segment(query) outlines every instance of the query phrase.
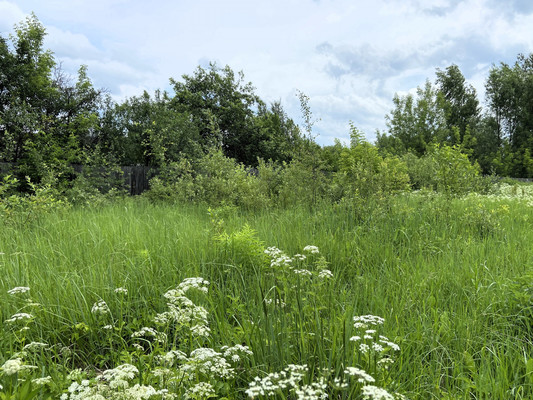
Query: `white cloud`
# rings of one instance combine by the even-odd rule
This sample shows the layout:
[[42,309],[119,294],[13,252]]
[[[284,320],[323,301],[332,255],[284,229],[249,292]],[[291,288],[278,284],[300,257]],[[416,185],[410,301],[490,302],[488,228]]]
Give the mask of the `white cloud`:
[[5,37],[6,32],[11,33],[14,25],[24,19],[25,15],[23,11],[15,4],[9,1],[2,0],[4,1],[0,1],[0,35]]
[[503,3],[493,0],[377,0],[370,2],[347,0],[281,0],[263,1],[241,0],[200,0],[192,2],[181,0],[162,0],[155,2],[136,0],[48,0],[42,3],[32,0],[0,1],[0,31],[8,30],[33,10],[48,29],[47,45],[73,74],[81,64],[86,64],[95,85],[107,87],[116,99],[168,87],[168,77],[180,78],[182,74],[192,74],[198,64],[210,59],[229,65],[235,70],[243,70],[246,78],[256,86],[258,94],[267,101],[279,100],[292,118],[300,119],[299,103],[295,95],[296,88],[308,94],[314,115],[323,119],[316,126],[320,143],[331,144],[335,136],[348,137],[348,121],[352,120],[372,138],[375,128],[384,129],[384,115],[391,109],[394,92],[407,93],[434,76],[435,68],[456,63],[480,92],[491,63],[513,62],[517,52],[533,52],[533,8],[518,0]]

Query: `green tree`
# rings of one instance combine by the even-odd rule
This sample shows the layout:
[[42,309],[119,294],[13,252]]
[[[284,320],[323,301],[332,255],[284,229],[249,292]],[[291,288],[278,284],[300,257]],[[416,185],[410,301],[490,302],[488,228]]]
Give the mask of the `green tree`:
[[444,111],[445,122],[449,133],[454,133],[445,141],[453,145],[467,143],[472,146],[472,129],[476,129],[479,123],[481,111],[475,90],[473,86],[466,83],[466,80],[457,65],[452,65],[443,70],[438,69],[436,73],[436,84],[438,92],[438,97],[439,105]]
[[394,95],[393,102],[395,107],[386,118],[388,133],[382,133],[378,131],[376,143],[380,151],[397,155],[402,155],[409,151],[419,156],[424,154],[431,143],[443,141],[451,135],[446,126],[446,115],[437,98],[437,92],[431,82],[427,81],[423,87],[418,87],[416,97],[410,94],[404,96]]
[[5,162],[18,162],[23,156],[27,141],[31,141],[36,133],[45,128],[50,119],[51,109],[51,98],[56,96],[52,75],[55,62],[51,52],[43,50],[43,43],[46,32],[42,24],[37,19],[33,14],[24,21],[15,27],[15,34],[10,36],[11,46],[5,38],[0,39],[0,142],[1,160]]
[[187,112],[176,112],[171,105],[171,101],[167,94],[156,91],[153,99],[146,91],[142,96],[132,97],[116,107],[113,116],[115,120],[115,134],[123,135],[121,142],[124,149],[121,160],[124,164],[133,165],[138,164],[157,167],[179,160],[183,157],[200,157],[200,149],[198,144],[199,133],[191,115]]
[[409,189],[409,177],[407,173],[407,167],[398,157],[389,155],[384,157],[379,154],[378,148],[365,140],[363,134],[352,123],[350,135],[351,139],[350,147],[343,148],[340,157],[339,163],[340,165],[339,170],[335,175],[335,182],[344,190],[344,197],[349,198],[360,198],[365,199],[373,197],[378,198],[382,196],[407,190]]
[[203,146],[207,149],[213,146],[220,146],[223,150],[225,155],[245,164],[253,164],[260,155],[252,151],[257,131],[254,126],[254,110],[262,103],[260,99],[254,92],[254,88],[251,83],[245,83],[243,72],[235,74],[229,66],[218,68],[213,62],[207,70],[199,66],[192,75],[182,75],[182,82],[171,79],[171,83],[174,87],[175,94],[172,100],[172,106],[179,113],[190,113],[196,126],[198,127]]
[[513,67],[502,62],[498,67],[494,66],[491,70],[486,85],[487,100],[491,121],[489,133],[497,145],[492,151],[495,159],[502,160],[504,164],[500,169],[515,177],[531,177],[530,156],[533,150],[533,53],[528,56],[519,55]]

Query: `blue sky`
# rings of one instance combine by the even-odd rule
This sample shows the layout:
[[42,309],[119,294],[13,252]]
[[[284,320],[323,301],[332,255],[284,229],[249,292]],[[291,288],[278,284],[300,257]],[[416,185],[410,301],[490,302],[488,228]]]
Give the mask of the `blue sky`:
[[259,96],[268,102],[280,100],[290,116],[299,121],[300,116],[297,89],[308,95],[314,117],[320,120],[314,126],[319,144],[332,144],[335,137],[346,141],[350,120],[372,140],[377,129],[385,129],[385,115],[392,109],[392,95],[412,92],[427,79],[434,80],[436,67],[442,69],[456,63],[484,101],[483,86],[491,66],[500,62],[513,63],[518,53],[533,53],[533,0],[376,0],[370,1],[348,0],[187,0],[65,0],[0,0],[0,35],[5,37],[12,32],[13,26],[33,11],[47,29],[46,47],[52,50],[66,72],[75,74],[80,65],[86,65],[95,86],[107,88],[116,100],[141,94],[143,90],[168,89],[170,76],[177,79],[212,61],[244,72],[246,80],[253,83]]

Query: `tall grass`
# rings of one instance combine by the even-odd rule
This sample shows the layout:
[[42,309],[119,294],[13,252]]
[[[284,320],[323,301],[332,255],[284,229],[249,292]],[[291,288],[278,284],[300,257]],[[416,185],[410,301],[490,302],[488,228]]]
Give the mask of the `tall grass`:
[[[281,370],[289,364],[304,364],[311,368],[308,375],[318,377],[322,368],[328,368],[336,378],[347,366],[359,364],[348,340],[354,334],[353,315],[379,315],[386,320],[380,332],[402,347],[381,382],[411,398],[458,398],[525,399],[533,397],[532,299],[533,254],[532,209],[525,201],[481,196],[455,199],[430,194],[400,196],[356,207],[346,204],[246,212],[229,207],[208,211],[206,207],[157,205],[130,199],[97,209],[73,209],[42,216],[29,225],[0,227],[0,317],[4,322],[17,312],[32,312],[35,317],[30,330],[22,334],[5,322],[0,328],[0,364],[4,362],[23,345],[33,340],[56,345],[57,356],[49,355],[39,362],[47,367],[64,361],[66,370],[78,368],[106,369],[129,360],[131,333],[151,323],[154,314],[164,311],[167,301],[162,295],[188,277],[200,276],[210,281],[209,295],[196,299],[210,312],[210,339],[195,341],[194,346],[247,344],[253,352],[249,366],[240,372],[228,397],[246,397],[243,389],[255,376]],[[292,256],[308,245],[317,245],[321,254],[308,256],[306,267],[316,272],[328,268],[334,278],[312,281],[271,267],[264,250],[273,245]],[[110,336],[102,332],[102,322],[90,309],[102,298],[108,304],[116,328]],[[19,286],[30,286],[29,298],[41,306],[31,306],[6,291]],[[352,399],[359,394],[341,391],[331,395]],[[120,286],[129,290],[125,296],[113,292]],[[73,354],[67,358],[59,357],[65,347]],[[175,345],[186,345],[183,337]]]

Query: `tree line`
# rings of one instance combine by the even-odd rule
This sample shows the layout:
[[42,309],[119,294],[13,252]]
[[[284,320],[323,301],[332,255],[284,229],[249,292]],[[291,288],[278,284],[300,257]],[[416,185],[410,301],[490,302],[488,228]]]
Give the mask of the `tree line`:
[[[478,164],[483,173],[519,177],[533,177],[533,56],[520,55],[513,67],[503,63],[492,67],[486,83],[487,109],[482,109],[475,90],[466,80],[456,64],[437,72],[436,80],[418,88],[416,95],[394,96],[394,109],[386,116],[388,130],[378,133],[376,144],[367,143],[354,125],[351,129],[352,142],[348,148],[337,141],[334,145],[321,147],[315,142],[312,132],[313,119],[306,95],[299,94],[305,125],[302,129],[287,115],[279,101],[268,105],[256,94],[253,84],[246,82],[242,72],[236,73],[230,68],[211,64],[206,68],[199,67],[191,74],[170,80],[172,92],[144,93],[116,103],[105,90],[95,88],[88,75],[87,66],[81,66],[75,79],[64,73],[52,52],[43,48],[46,31],[34,14],[16,26],[12,35],[0,38],[0,162],[12,164],[11,174],[18,177],[19,191],[29,191],[35,183],[47,182],[67,189],[77,177],[72,165],[100,168],[122,165],[143,165],[161,169],[163,175],[189,164],[193,168],[215,151],[247,168],[257,168],[262,161],[282,167],[298,165],[309,170],[314,181],[337,174],[339,184],[347,176],[362,174],[361,168],[386,164],[396,170],[398,162],[413,166],[413,157],[423,160],[439,146],[447,146],[469,158],[471,164]],[[416,167],[410,169],[411,184],[416,181]],[[353,166],[364,159],[366,163]]]
[[181,80],[170,79],[174,93],[156,91],[153,95],[146,92],[119,103],[113,101],[105,90],[94,88],[85,65],[80,67],[77,78],[73,79],[65,74],[51,52],[42,48],[46,32],[42,24],[33,15],[15,27],[15,33],[8,38],[0,37],[0,162],[16,164],[16,175],[28,176],[36,183],[49,175],[67,179],[72,172],[71,164],[116,165],[141,165],[160,167],[185,158],[197,159],[213,147],[221,148],[225,155],[249,166],[257,165],[258,157],[281,162],[290,161],[296,149],[308,141],[300,132],[299,127],[288,116],[279,102],[268,105],[254,92],[254,87],[245,81],[243,73],[236,73],[228,66],[222,68],[212,63],[207,69],[199,67],[190,75],[183,75]]
[[437,69],[435,82],[426,81],[425,85],[418,87],[416,95],[394,96],[394,108],[387,116],[387,132],[378,132],[376,145],[384,152],[399,155],[411,153],[422,157],[435,143],[457,146],[474,161],[478,163],[484,174],[493,174],[521,178],[533,178],[533,53],[528,56],[520,54],[513,66],[503,63],[493,65],[485,82],[486,96],[486,108],[482,109],[474,87],[468,83],[457,65],[452,65],[443,70]]

